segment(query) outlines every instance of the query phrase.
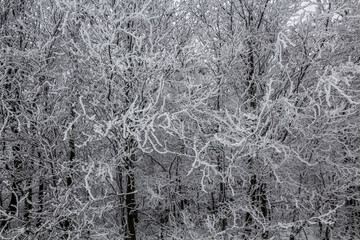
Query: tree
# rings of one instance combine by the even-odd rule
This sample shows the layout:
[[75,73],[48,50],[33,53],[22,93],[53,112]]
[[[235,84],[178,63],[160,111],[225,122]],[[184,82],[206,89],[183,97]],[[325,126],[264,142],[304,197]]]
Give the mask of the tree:
[[0,123],[1,160],[0,195],[0,238],[9,239],[26,238],[77,239],[148,239],[258,239],[355,238],[359,236],[358,150],[359,85],[359,7],[357,1],[287,1],[283,0],[197,1],[130,0],[122,1],[24,1],[0,0],[0,90],[1,94]]

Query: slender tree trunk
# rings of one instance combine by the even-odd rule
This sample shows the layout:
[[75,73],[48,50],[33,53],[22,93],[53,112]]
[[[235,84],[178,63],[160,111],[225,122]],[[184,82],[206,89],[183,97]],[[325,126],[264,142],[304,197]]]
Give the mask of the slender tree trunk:
[[[73,162],[75,159],[75,143],[73,135],[73,133],[72,132],[69,138],[69,157],[68,161],[69,167],[69,171],[67,174],[66,181],[66,185],[69,189],[70,188],[73,182],[73,180],[72,176],[73,176],[72,170],[73,166]],[[61,227],[66,231],[70,229],[71,229],[72,220],[68,217],[65,217],[65,220],[61,222]],[[73,104],[71,107],[70,113],[71,119],[74,119],[75,117],[75,113],[74,109],[75,107]],[[63,236],[66,240],[69,236],[68,233],[67,233]],[[74,130],[74,126],[72,126],[72,131]]]
[[[138,222],[138,218],[136,209],[135,190],[136,190],[135,185],[134,167],[133,166],[132,160],[130,160],[127,165],[126,168],[127,172],[126,181],[127,186],[126,187],[126,196],[125,201],[126,207],[127,229],[127,234],[126,239],[132,240],[136,240],[136,228],[135,223]],[[134,158],[134,154],[133,156],[130,158]]]
[[17,183],[13,182],[12,187],[12,192],[9,204],[8,209],[9,214],[14,215],[16,214],[18,206],[18,200],[19,196],[17,195],[18,191]]
[[[132,240],[136,240],[136,227],[135,223],[138,222],[138,218],[136,210],[135,187],[135,181],[134,166],[133,164],[135,160],[135,141],[131,136],[127,141],[125,149],[125,153],[130,154],[125,159],[125,167],[127,171],[126,180],[126,195],[125,200],[126,210],[127,228],[126,239]],[[125,85],[126,107],[128,108],[131,104],[133,85],[132,81],[125,81]],[[133,52],[135,44],[135,39],[130,34],[127,38],[128,40],[128,48],[129,54]],[[131,67],[128,73],[129,79],[134,79],[134,61],[130,57],[129,62]],[[127,29],[130,31],[134,29],[134,21],[130,20],[127,24]],[[133,3],[133,11],[137,9],[136,3]]]
[[[221,181],[219,185],[219,202],[221,207],[225,207],[224,206],[226,199],[226,185],[225,183]],[[220,172],[222,173],[224,172],[222,164],[223,165],[225,165],[224,161],[226,161],[221,157],[223,156],[218,156],[218,167]],[[221,231],[222,231],[226,230],[227,220],[227,218],[222,218],[220,221]]]
[[[250,193],[251,203],[255,209],[258,207],[264,218],[268,218],[268,202],[266,194],[266,183],[260,181],[256,173],[252,175],[250,182],[249,195]],[[255,61],[254,56],[253,43],[248,41],[249,51],[247,59],[248,63],[247,79],[248,91],[248,96],[250,99],[250,109],[256,110],[257,105],[256,95],[257,93],[257,87],[254,81],[255,69]],[[253,225],[253,220],[250,213],[247,213],[245,221],[247,226]],[[268,231],[264,231],[262,235],[262,239],[268,239],[269,235]],[[249,161],[249,167],[253,169],[254,160],[252,157]],[[251,228],[247,228],[248,235],[252,232]],[[252,16],[249,20],[252,21]]]
[[38,189],[39,193],[38,194],[38,206],[39,204],[38,216],[36,224],[37,227],[40,227],[42,222],[42,218],[41,216],[43,211],[44,203],[44,185],[43,181],[40,177],[40,183]]
[[30,217],[31,211],[33,207],[32,205],[33,193],[31,186],[31,179],[28,179],[26,184],[28,188],[27,195],[26,200],[25,198],[24,220],[26,221],[26,225],[27,225],[31,224],[31,220]]
[[[72,179],[72,170],[73,162],[75,158],[75,143],[74,138],[71,133],[71,135],[69,139],[69,146],[70,150],[69,157],[69,162],[70,174],[69,172],[66,180],[66,183],[68,187],[72,184],[73,180]],[[71,112],[70,114],[72,119],[76,118],[75,117],[75,115],[74,106],[71,107]],[[72,126],[72,131],[74,128],[74,126]]]

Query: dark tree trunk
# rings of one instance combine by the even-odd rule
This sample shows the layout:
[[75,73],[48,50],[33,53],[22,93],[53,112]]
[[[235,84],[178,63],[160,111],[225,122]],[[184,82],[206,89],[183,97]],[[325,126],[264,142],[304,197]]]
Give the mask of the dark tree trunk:
[[25,200],[25,207],[24,220],[25,220],[27,225],[30,224],[30,217],[31,211],[33,206],[32,205],[33,194],[31,186],[31,180],[27,180],[27,185],[29,188],[27,194],[27,198]]
[[39,204],[38,216],[36,226],[39,227],[41,226],[41,222],[42,220],[41,215],[43,211],[44,203],[43,204],[44,192],[44,182],[43,184],[42,179],[40,179],[40,183],[38,189],[39,193],[38,194],[38,206]]
[[[66,185],[69,189],[70,188],[73,182],[72,175],[73,175],[72,171],[73,165],[73,163],[75,159],[75,143],[73,135],[73,133],[72,131],[69,139],[69,149],[70,149],[68,162],[69,166],[69,171],[67,174],[66,181]],[[65,218],[60,224],[62,228],[66,231],[70,229],[71,229],[72,222],[70,218],[69,217],[65,217]],[[70,113],[71,119],[74,119],[75,117],[75,113],[74,109],[75,107],[73,104],[71,107]],[[65,239],[69,237],[67,233],[63,236]],[[72,126],[71,129],[73,132],[74,128],[74,126]]]
[[[73,182],[72,177],[72,170],[73,162],[75,158],[75,142],[73,136],[71,135],[69,139],[69,146],[70,150],[69,157],[69,164],[70,172],[68,174],[66,181],[67,186],[69,187],[72,183]],[[72,106],[71,109],[71,115],[72,119],[75,118],[74,106]],[[72,131],[74,128],[75,127],[72,127]]]
[[135,223],[139,221],[138,220],[136,209],[135,192],[136,188],[135,187],[135,180],[132,163],[130,163],[127,168],[128,171],[126,179],[127,179],[126,196],[125,201],[126,207],[127,227],[127,234],[126,239],[132,240],[136,240],[136,228]]
[[[219,202],[221,207],[223,208],[226,201],[226,185],[224,182],[220,182],[219,187]],[[220,172],[224,172],[224,167],[225,163],[221,161],[224,161],[221,156],[218,156],[218,167]],[[220,224],[221,230],[222,231],[226,230],[227,222],[227,218],[223,218],[220,220]]]

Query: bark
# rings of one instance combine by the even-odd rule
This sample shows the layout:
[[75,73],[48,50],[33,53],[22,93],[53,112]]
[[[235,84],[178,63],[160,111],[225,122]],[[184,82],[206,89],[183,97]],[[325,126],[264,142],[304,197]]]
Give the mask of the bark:
[[40,227],[42,223],[41,213],[42,214],[44,206],[43,197],[44,199],[44,182],[43,184],[42,179],[40,179],[40,183],[38,189],[39,193],[38,194],[38,202],[39,208],[38,213],[38,217],[36,225],[38,227]]
[[135,223],[137,223],[138,219],[136,207],[135,192],[136,191],[135,184],[135,180],[133,163],[129,162],[126,168],[128,172],[127,171],[126,182],[127,186],[126,187],[126,196],[125,201],[126,207],[127,229],[126,239],[132,240],[136,240],[136,227]]

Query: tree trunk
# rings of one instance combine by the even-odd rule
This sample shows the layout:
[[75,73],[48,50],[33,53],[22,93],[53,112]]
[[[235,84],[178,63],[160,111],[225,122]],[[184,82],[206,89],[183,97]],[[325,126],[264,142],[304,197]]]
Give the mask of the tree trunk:
[[127,167],[128,172],[126,178],[127,182],[125,203],[126,205],[127,230],[126,239],[132,240],[136,240],[136,228],[135,223],[139,221],[138,220],[136,209],[135,190],[136,190],[135,185],[135,179],[134,175],[132,162],[130,162]]

